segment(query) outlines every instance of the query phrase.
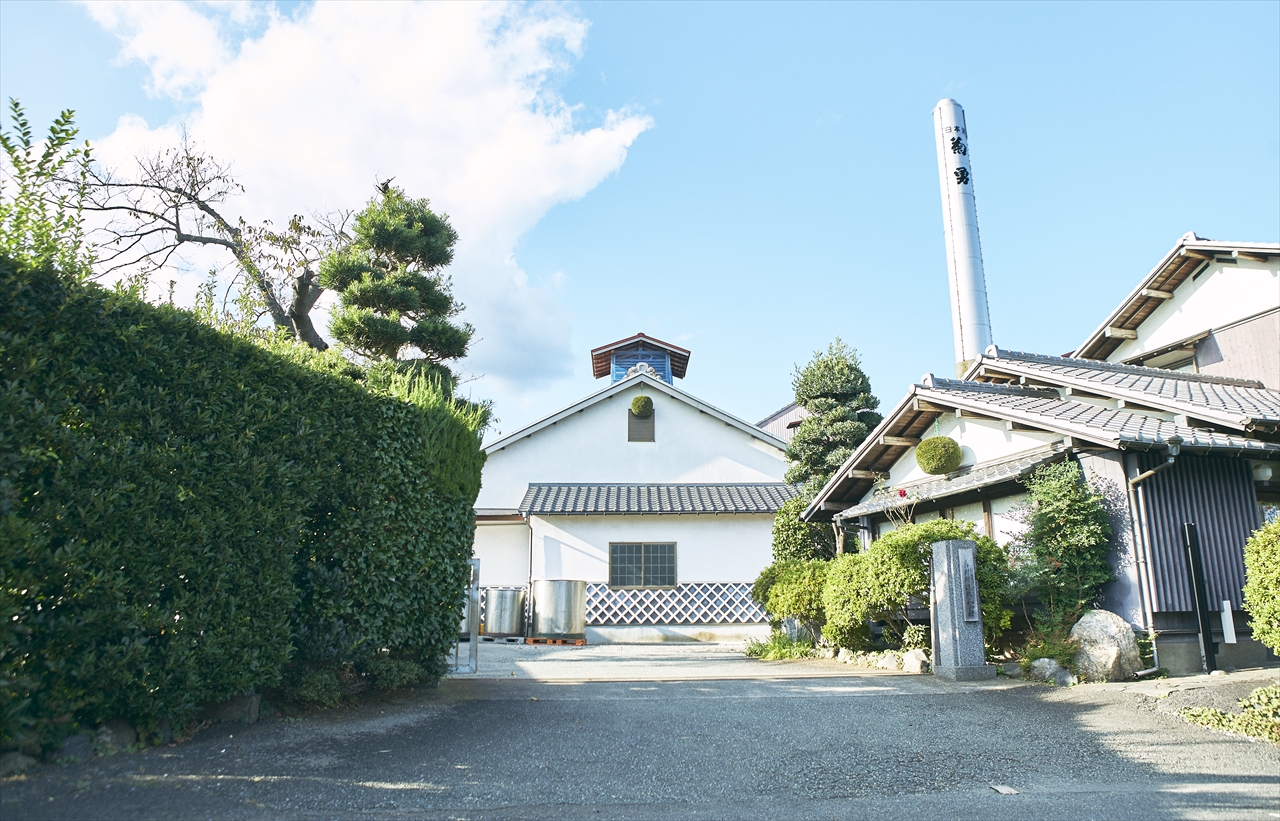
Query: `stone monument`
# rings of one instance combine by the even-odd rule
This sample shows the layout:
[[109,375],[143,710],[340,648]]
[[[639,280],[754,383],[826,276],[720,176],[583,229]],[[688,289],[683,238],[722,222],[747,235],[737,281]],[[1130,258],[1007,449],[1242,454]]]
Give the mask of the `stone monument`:
[[985,663],[984,632],[976,576],[976,545],[974,541],[952,540],[934,543],[932,547],[932,600],[931,604],[934,641],[933,663],[934,674],[947,680],[962,681],[992,679],[996,677],[996,668]]

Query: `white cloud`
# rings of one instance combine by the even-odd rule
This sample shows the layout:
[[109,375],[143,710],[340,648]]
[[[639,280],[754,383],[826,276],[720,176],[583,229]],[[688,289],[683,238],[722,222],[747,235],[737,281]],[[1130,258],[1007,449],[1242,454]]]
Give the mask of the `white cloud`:
[[[272,12],[260,32],[231,43],[242,8],[168,4],[139,13],[131,4],[89,5],[92,16],[123,39],[123,57],[148,63],[155,88],[174,95],[194,88],[189,130],[215,156],[229,161],[247,193],[237,205],[246,218],[286,219],[293,213],[359,208],[371,197],[375,180],[392,177],[412,195],[430,197],[435,207],[448,213],[461,237],[452,269],[456,290],[481,338],[465,368],[487,375],[476,395],[509,394],[518,386],[529,389],[569,374],[570,322],[558,300],[559,276],[546,286],[531,284],[513,256],[517,241],[555,205],[584,196],[622,165],[631,144],[652,122],[642,113],[625,109],[608,113],[600,127],[576,129],[571,106],[550,88],[549,80],[571,67],[582,48],[589,24],[556,5],[318,3],[289,20]],[[132,117],[98,147],[98,155],[119,160],[174,134],[173,124],[149,128]]]

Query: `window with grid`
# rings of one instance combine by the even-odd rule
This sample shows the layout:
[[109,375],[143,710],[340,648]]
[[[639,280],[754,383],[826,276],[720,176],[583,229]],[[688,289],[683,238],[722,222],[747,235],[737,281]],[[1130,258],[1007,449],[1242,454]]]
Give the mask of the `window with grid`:
[[610,543],[610,586],[615,588],[676,587],[675,543]]

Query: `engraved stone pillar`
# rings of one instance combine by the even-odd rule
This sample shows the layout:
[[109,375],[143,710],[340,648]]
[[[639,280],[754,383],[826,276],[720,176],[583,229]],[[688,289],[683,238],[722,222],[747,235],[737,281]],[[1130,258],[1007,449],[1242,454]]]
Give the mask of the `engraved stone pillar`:
[[934,543],[932,547],[933,596],[931,606],[935,640],[933,663],[935,675],[948,680],[957,681],[991,679],[996,677],[996,667],[985,663],[984,633],[976,577],[976,545],[973,541],[953,540]]

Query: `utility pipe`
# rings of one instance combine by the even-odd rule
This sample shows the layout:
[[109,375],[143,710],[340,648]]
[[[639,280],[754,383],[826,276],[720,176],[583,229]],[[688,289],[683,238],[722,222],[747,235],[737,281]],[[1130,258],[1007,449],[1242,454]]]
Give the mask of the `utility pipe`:
[[1149,549],[1144,528],[1139,526],[1137,520],[1144,508],[1139,506],[1137,497],[1138,485],[1160,472],[1173,466],[1184,439],[1175,435],[1166,440],[1167,457],[1165,462],[1128,480],[1127,492],[1130,512],[1129,516],[1131,533],[1137,553],[1139,578],[1139,593],[1143,610],[1144,627],[1146,627],[1152,646],[1154,668],[1159,668],[1154,621],[1153,602],[1154,594],[1149,563]]

